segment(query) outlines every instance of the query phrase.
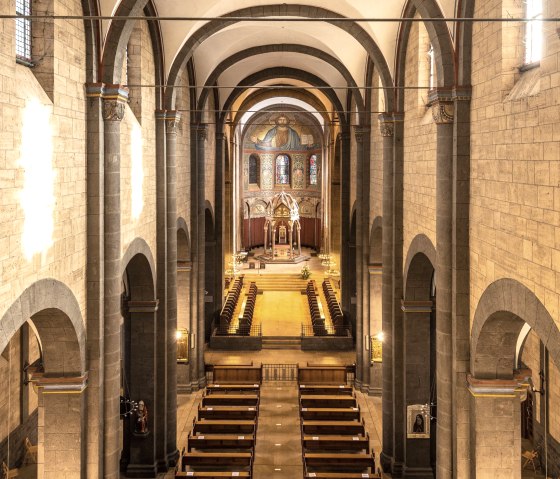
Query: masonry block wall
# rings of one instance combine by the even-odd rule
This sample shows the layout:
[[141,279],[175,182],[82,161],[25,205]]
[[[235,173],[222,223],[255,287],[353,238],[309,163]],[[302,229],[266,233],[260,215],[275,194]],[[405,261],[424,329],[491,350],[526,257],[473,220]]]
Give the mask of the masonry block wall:
[[[85,307],[86,204],[85,125],[85,46],[83,22],[76,20],[56,22],[56,40],[52,40],[54,52],[52,101],[43,89],[30,68],[15,63],[14,22],[0,21],[0,107],[2,111],[2,126],[0,134],[0,187],[2,191],[2,211],[0,215],[0,259],[2,274],[2,285],[0,289],[0,318],[30,284],[42,278],[56,278],[68,286],[76,297],[83,313]],[[24,227],[34,209],[50,205],[41,216],[45,226],[39,231],[29,230],[29,241],[41,238],[48,240],[25,255]],[[79,0],[70,0],[61,5],[61,14],[80,15],[82,11]],[[37,183],[25,173],[31,169],[30,162],[37,168],[37,162],[41,162],[42,181]],[[1,0],[0,11],[9,15],[14,13],[14,1]],[[27,213],[23,206],[24,199],[29,200]],[[21,158],[27,150],[26,165]]]
[[[181,121],[179,125],[177,140],[177,213],[179,218],[183,218],[189,227],[189,235],[192,230],[190,210],[191,165],[190,160],[191,151],[190,124],[191,113],[190,112],[190,94],[188,88],[180,88],[188,85],[188,79],[186,69],[183,69],[178,82],[179,88],[176,89],[176,109],[181,111]],[[188,239],[192,242],[192,237]]]
[[[379,122],[377,114],[372,114],[371,119],[370,152],[371,150],[370,161],[371,165],[370,170],[370,223],[368,231],[370,231],[372,223],[376,217],[382,217],[383,211],[382,199],[383,187],[383,139],[380,132]],[[380,97],[384,94],[383,90],[372,90],[370,108],[372,112],[382,111],[382,102]],[[376,88],[381,86],[380,76],[376,71],[373,76],[372,87]]]
[[[418,234],[425,234],[435,246],[436,216],[436,125],[432,117],[432,112],[425,102],[427,96],[425,90],[422,97],[416,90],[406,90],[405,95],[404,136],[403,142],[404,150],[404,164],[403,223],[404,227],[403,240],[403,261],[406,261],[407,253],[411,243]],[[414,23],[411,29],[406,52],[405,79],[405,86],[428,85],[428,78],[425,65],[428,61],[427,54],[429,43],[424,25],[419,23]]]
[[[127,104],[124,120],[121,125],[121,248],[123,256],[132,241],[137,237],[145,239],[155,259],[156,253],[156,173],[155,114],[156,106],[154,89],[150,88],[133,89],[131,93],[132,106]],[[131,36],[132,47],[129,52],[130,63],[141,70],[136,73],[142,85],[155,84],[155,68],[153,51],[147,23],[143,21],[138,23]],[[140,201],[142,206],[135,204]]]
[[206,106],[206,110],[204,113],[204,122],[208,123],[207,137],[205,144],[205,199],[208,200],[212,207],[212,212],[214,219],[214,226],[215,222],[216,201],[221,201],[224,199],[215,197],[215,186],[216,136],[216,119],[215,110],[218,106],[215,103],[213,94],[209,94]]

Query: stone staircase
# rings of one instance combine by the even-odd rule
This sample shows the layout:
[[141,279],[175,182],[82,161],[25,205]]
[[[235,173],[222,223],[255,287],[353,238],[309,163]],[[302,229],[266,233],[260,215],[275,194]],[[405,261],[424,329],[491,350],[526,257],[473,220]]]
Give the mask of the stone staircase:
[[301,338],[297,336],[268,336],[262,338],[262,349],[301,349]]
[[[301,291],[306,289],[308,280],[301,279],[300,274],[252,274],[245,274],[244,282],[248,284],[253,281],[257,284],[258,289],[261,291]],[[323,278],[317,275],[312,275],[311,279],[313,279],[320,284]]]

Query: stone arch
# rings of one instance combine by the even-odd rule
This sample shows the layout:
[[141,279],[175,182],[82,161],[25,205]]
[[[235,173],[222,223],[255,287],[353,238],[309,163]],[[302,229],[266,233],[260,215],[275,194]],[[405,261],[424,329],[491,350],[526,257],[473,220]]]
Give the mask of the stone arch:
[[206,241],[208,242],[209,237],[208,233],[210,230],[210,237],[212,240],[214,239],[215,223],[214,211],[212,205],[207,199],[205,202],[205,225]]
[[471,333],[471,373],[478,379],[512,379],[514,374],[516,345],[522,327],[526,322],[533,329],[549,352],[551,360],[560,368],[560,332],[554,320],[546,308],[533,292],[517,281],[509,278],[505,278],[496,281],[487,287],[480,299],[475,313]]
[[403,284],[406,292],[406,286],[408,283],[408,275],[412,268],[412,262],[418,259],[417,255],[421,253],[432,266],[432,269],[435,269],[436,261],[436,250],[430,239],[425,234],[419,234],[414,238],[409,247],[404,266]]
[[5,313],[0,321],[0,352],[4,350],[13,336],[28,320],[32,321],[38,333],[43,353],[45,371],[53,375],[72,376],[80,375],[86,370],[85,359],[85,327],[79,305],[72,291],[63,283],[54,279],[43,279],[32,284],[19,296]]
[[[168,80],[169,85],[174,85],[179,74],[180,69],[194,54],[196,47],[213,34],[238,22],[237,20],[231,20],[227,17],[241,17],[294,16],[318,18],[345,19],[343,16],[320,7],[314,7],[303,5],[275,4],[277,5],[263,5],[244,8],[228,13],[221,18],[208,22],[193,34],[183,45],[176,57],[170,69]],[[391,75],[385,59],[381,51],[375,42],[357,22],[339,22],[333,20],[328,22],[352,35],[358,42],[362,44],[365,50],[378,66],[384,86],[392,86]],[[166,98],[166,105],[172,109],[173,103],[173,91],[171,87]],[[387,111],[392,111],[392,100],[391,95],[386,94]]]
[[[455,84],[455,60],[453,44],[446,22],[424,22],[425,26],[436,54],[435,58],[438,86],[448,88]],[[406,71],[405,72],[406,53],[412,22],[401,22],[397,44],[395,84],[399,86],[404,86]],[[417,11],[422,18],[444,18],[440,8],[435,0],[409,0],[403,11],[402,18],[412,18]],[[404,111],[405,89],[398,89],[396,104],[398,111]]]
[[184,218],[180,217],[177,220],[177,261],[189,261],[191,254],[191,247],[189,231],[188,226]]
[[371,228],[369,244],[369,264],[382,264],[382,216],[377,216],[374,220]]
[[124,274],[131,260],[137,255],[143,255],[148,263],[152,280],[152,286],[155,292],[155,284],[156,270],[154,258],[150,248],[144,239],[136,237],[129,245],[121,260],[121,274]]
[[[458,22],[456,33],[457,57],[457,85],[471,85],[472,55],[472,42],[473,22]],[[459,0],[457,11],[457,17],[462,18],[474,18],[475,0]]]
[[273,44],[269,45],[263,45],[246,49],[231,56],[220,63],[210,74],[200,95],[198,106],[198,110],[203,110],[209,90],[208,86],[216,84],[220,75],[225,71],[236,63],[255,55],[274,52],[300,53],[309,55],[320,59],[332,66],[340,73],[347,82],[351,92],[356,98],[357,105],[360,112],[364,111],[364,101],[360,91],[357,88],[357,84],[344,64],[334,57],[326,53],[319,49],[297,44]]

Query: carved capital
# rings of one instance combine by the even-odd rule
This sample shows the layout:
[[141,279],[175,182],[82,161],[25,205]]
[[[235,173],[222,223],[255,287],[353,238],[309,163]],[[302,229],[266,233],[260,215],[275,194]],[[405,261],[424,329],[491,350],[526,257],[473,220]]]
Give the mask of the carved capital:
[[194,126],[194,127],[198,139],[204,141],[207,139],[208,131],[208,125],[206,124],[198,124]]
[[103,104],[103,119],[106,121],[120,121],[124,118],[125,110],[125,103],[119,99],[104,99]]
[[394,137],[394,120],[391,114],[383,113],[378,116],[380,131],[382,137]]
[[356,140],[358,143],[362,143],[366,137],[366,136],[369,132],[369,128],[356,126],[355,128],[354,126],[354,133]]
[[168,111],[165,116],[166,128],[166,133],[169,135],[176,136],[178,132],[181,118],[180,112],[176,111]]
[[438,99],[432,103],[432,115],[434,120],[436,124],[448,124],[453,123],[455,110],[453,102],[449,101],[445,101]]

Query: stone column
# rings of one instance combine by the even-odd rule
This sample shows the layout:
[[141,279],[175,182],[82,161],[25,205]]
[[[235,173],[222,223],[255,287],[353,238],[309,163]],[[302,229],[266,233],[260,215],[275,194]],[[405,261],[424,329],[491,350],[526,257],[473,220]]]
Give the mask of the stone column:
[[274,260],[275,244],[276,230],[274,222],[272,224],[272,260]]
[[121,257],[120,153],[120,127],[125,111],[128,92],[117,85],[110,85],[105,88],[103,99],[104,141],[104,254],[104,356],[104,479],[119,479],[119,454],[121,449],[119,436],[120,430],[121,322],[121,300],[122,278],[120,261]]
[[[192,267],[191,262],[184,258],[178,258],[177,265],[177,323],[178,329],[186,329],[190,334],[193,332],[190,323],[190,288]],[[187,364],[177,364],[177,393],[187,393],[191,392],[191,365],[194,359],[191,354],[191,344],[189,339],[189,351],[188,349],[189,361]]]
[[[401,300],[402,306],[404,327],[403,336],[404,350],[405,406],[419,404],[430,404],[431,400],[430,359],[430,348],[432,301]],[[406,477],[433,477],[433,472],[431,466],[431,439],[408,439],[406,427],[402,439],[405,446],[405,465]]]
[[301,226],[299,222],[297,224],[297,236],[298,252],[298,256],[301,256]]
[[454,108],[450,93],[436,90],[431,97],[433,118],[437,125],[436,190],[436,272],[436,287],[437,291],[436,314],[437,418],[437,479],[451,479],[453,470],[452,402],[452,292],[452,244],[453,222],[452,208],[453,186],[453,130]]
[[205,368],[204,357],[205,335],[205,145],[207,137],[208,129],[206,124],[193,125],[193,130],[196,136],[196,169],[191,172],[191,177],[195,182],[194,186],[196,195],[196,215],[192,221],[197,223],[197,292],[198,326],[197,345],[198,367],[198,387],[205,387]]
[[86,448],[82,441],[84,437],[83,416],[86,401],[84,392],[87,382],[87,374],[80,377],[42,377],[35,381],[34,386],[38,392],[38,428],[37,479],[46,479],[52,477],[63,477],[79,479],[86,476],[85,452]]
[[160,459],[156,450],[156,440],[158,448],[165,438],[158,435],[157,422],[159,418],[154,413],[157,407],[156,364],[156,350],[157,336],[156,331],[158,300],[152,301],[128,301],[128,311],[130,315],[130,356],[134,360],[130,361],[130,393],[131,399],[137,402],[143,400],[148,411],[147,434],[138,434],[135,430],[137,415],[135,414],[125,420],[130,421],[130,456],[126,472],[127,477],[156,477]]
[[289,226],[289,242],[290,246],[289,251],[290,258],[294,257],[293,256],[293,226],[294,226],[292,221],[290,221],[288,222]]
[[167,189],[166,193],[167,227],[167,350],[167,386],[166,449],[166,459],[168,467],[174,467],[179,455],[176,442],[177,434],[177,344],[176,340],[177,322],[177,162],[176,158],[177,152],[177,134],[180,121],[180,113],[176,111],[167,111],[166,116],[166,179]]
[[155,125],[156,131],[156,264],[156,296],[162,300],[157,311],[156,336],[157,340],[156,351],[156,374],[154,379],[157,385],[156,390],[156,409],[149,412],[152,417],[157,419],[152,422],[152,432],[156,437],[156,444],[159,469],[163,470],[167,468],[166,450],[167,406],[167,312],[168,305],[167,250],[167,168],[165,128],[165,110],[159,110],[155,112],[156,121]]
[[382,328],[384,335],[384,342],[382,352],[382,449],[380,456],[381,465],[386,472],[391,471],[394,451],[393,442],[393,391],[392,370],[393,366],[392,351],[393,284],[393,216],[394,212],[393,197],[393,152],[394,122],[390,114],[379,115],[380,132],[383,138],[383,207],[382,230],[382,260],[383,264],[382,277]]
[[471,477],[482,478],[502,478],[521,479],[521,418],[520,403],[522,399],[519,390],[519,382],[515,380],[479,380],[469,376],[468,380],[470,396]]
[[266,254],[267,249],[268,231],[268,224],[266,224],[264,228],[264,254]]
[[104,84],[91,84],[86,86],[87,104],[87,266],[86,270],[87,292],[87,362],[89,369],[88,387],[86,391],[87,404],[85,421],[88,425],[86,430],[87,442],[87,477],[100,478],[103,470],[103,441],[104,435],[103,416],[103,371],[104,354],[103,350],[104,308],[103,296],[104,290],[104,236],[103,232],[104,224],[104,183],[103,124],[102,120]]
[[215,236],[216,240],[214,264],[214,279],[213,312],[220,311],[223,304],[224,280],[224,273],[225,269],[224,258],[224,246],[225,242],[224,233],[224,218],[224,167],[224,150],[226,142],[226,135],[220,132],[216,132],[215,137],[216,156],[215,171]]
[[[351,185],[350,150],[350,132],[341,133],[341,142],[340,165],[341,169],[340,178],[340,223],[341,237],[340,248],[341,296],[341,306],[344,314],[348,315],[351,310],[351,300],[353,292],[350,288],[350,276],[355,275],[354,266],[350,264],[350,248],[355,247],[350,242],[351,215],[350,192]],[[354,331],[357,344],[361,340]],[[360,378],[357,372],[356,378]],[[356,366],[360,368],[357,361]]]

